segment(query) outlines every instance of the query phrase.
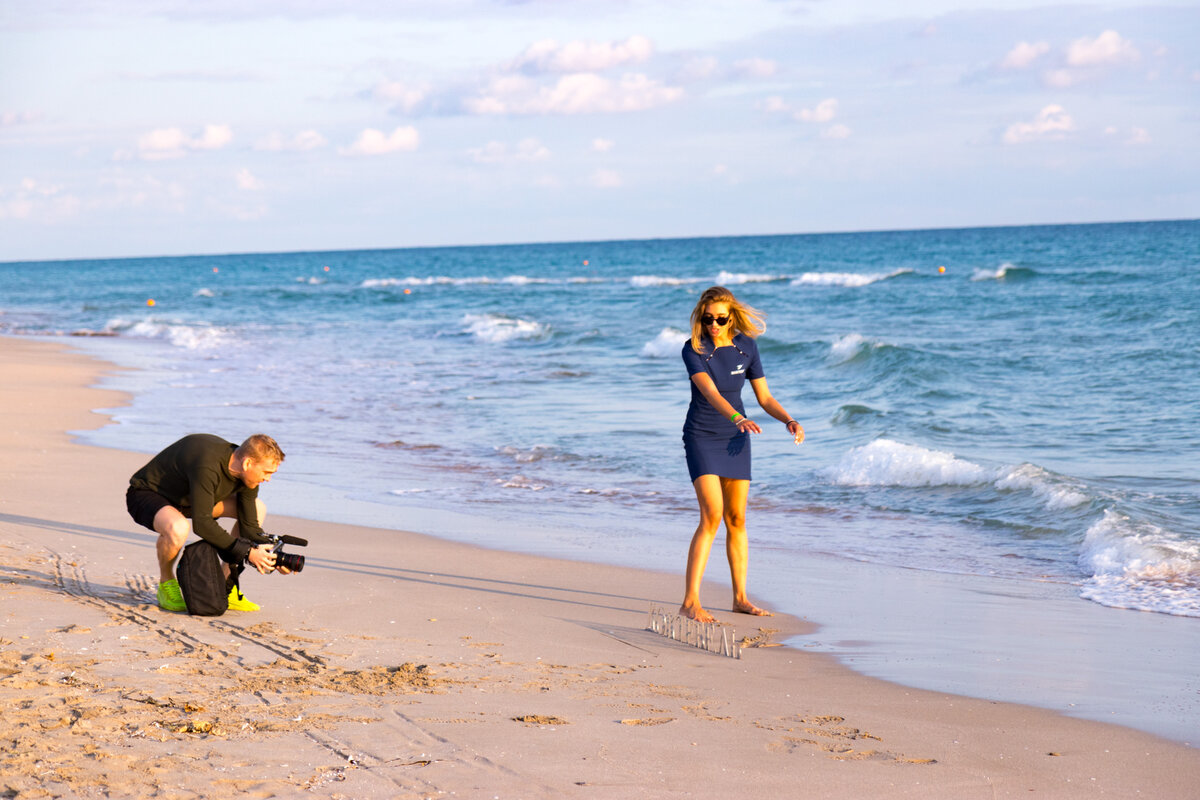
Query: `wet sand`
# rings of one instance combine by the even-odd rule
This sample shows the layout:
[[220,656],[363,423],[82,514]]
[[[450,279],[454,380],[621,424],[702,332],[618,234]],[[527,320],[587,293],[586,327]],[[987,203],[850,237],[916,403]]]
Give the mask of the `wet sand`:
[[272,507],[267,529],[309,538],[307,569],[291,577],[246,575],[243,590],[264,609],[205,619],[164,612],[155,605],[154,537],[128,519],[122,500],[128,477],[147,456],[74,444],[67,432],[104,424],[90,409],[120,404],[114,393],[89,388],[107,365],[72,353],[58,343],[0,338],[1,367],[0,622],[0,797],[146,797],[672,797],[801,796],[818,798],[1193,797],[1200,782],[1200,750],[1121,727],[1063,717],[1040,709],[917,690],[854,674],[829,656],[772,645],[810,630],[809,622],[782,616],[760,621],[724,611],[726,587],[706,587],[705,602],[747,647],[737,660],[669,640],[645,628],[651,608],[675,609],[681,578],[670,574],[486,550],[414,534],[282,517]]

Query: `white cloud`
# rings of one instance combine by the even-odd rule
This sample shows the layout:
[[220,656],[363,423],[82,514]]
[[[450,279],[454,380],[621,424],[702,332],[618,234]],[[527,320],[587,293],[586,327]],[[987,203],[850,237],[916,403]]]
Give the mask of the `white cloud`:
[[516,146],[511,148],[502,142],[493,141],[481,148],[471,148],[467,153],[478,163],[494,164],[543,161],[549,159],[551,154],[548,148],[535,138],[527,138],[519,142]]
[[264,218],[268,213],[269,209],[264,203],[258,203],[253,205],[232,205],[222,206],[218,208],[219,211],[229,217],[240,221],[247,222],[255,221]]
[[812,109],[802,108],[795,114],[795,118],[802,121],[822,123],[832,121],[836,115],[839,101],[835,98],[827,98],[819,103]]
[[227,125],[218,125],[210,124],[205,126],[200,135],[195,137],[188,136],[179,128],[166,128],[156,129],[142,135],[137,142],[137,149],[142,158],[148,160],[160,160],[182,157],[191,151],[220,149],[229,144],[233,138],[232,129]]
[[12,189],[6,189],[0,185],[0,219],[10,219],[49,222],[72,216],[78,212],[81,204],[77,197],[63,193],[61,186],[41,182],[28,177],[23,179]]
[[233,138],[232,129],[227,125],[210,125],[205,126],[203,133],[200,137],[191,141],[190,146],[195,149],[204,150],[220,149],[230,143]]
[[1063,89],[1072,87],[1080,81],[1081,76],[1069,69],[1057,69],[1044,72],[1043,79],[1046,85],[1053,88]]
[[1049,52],[1051,46],[1046,42],[1040,42],[1032,43],[1021,41],[1010,50],[1001,63],[1001,68],[1008,69],[1024,69],[1028,67],[1041,56]]
[[710,79],[719,73],[720,67],[718,60],[714,57],[708,56],[690,58],[683,66],[679,73],[679,79],[690,82]]
[[393,104],[398,108],[406,112],[411,112],[423,102],[428,95],[429,89],[427,85],[412,85],[399,81],[383,82],[373,89],[373,95],[377,98]]
[[289,139],[276,131],[259,140],[255,145],[255,149],[272,152],[299,152],[313,150],[325,146],[328,142],[319,132],[310,129],[298,132]]
[[30,111],[23,111],[21,112],[6,112],[0,113],[0,128],[14,127],[20,125],[31,124],[42,120],[44,115],[40,112]]
[[137,142],[137,148],[144,159],[155,160],[180,157],[186,154],[188,138],[180,128],[166,128],[154,130],[142,135]]
[[419,145],[419,134],[415,127],[409,126],[402,126],[395,129],[390,135],[376,129],[366,129],[361,132],[353,144],[347,148],[339,148],[339,153],[343,155],[358,156],[374,156],[383,155],[399,152],[410,152],[416,150]]
[[751,78],[766,78],[774,76],[778,71],[778,65],[775,61],[759,58],[751,58],[749,59],[741,60],[734,63],[734,69],[736,73],[744,77]]
[[263,184],[257,177],[252,174],[248,168],[242,168],[236,173],[235,178],[238,188],[247,191],[256,191],[264,188]]
[[598,42],[577,40],[560,45],[556,40],[549,39],[536,42],[517,58],[513,66],[515,70],[556,73],[597,72],[626,64],[643,62],[650,58],[654,49],[651,39],[641,35],[633,35],[623,42]]
[[520,76],[508,76],[494,81],[483,95],[464,101],[465,110],[476,115],[510,114],[522,115],[545,114],[616,113],[647,110],[676,101],[684,95],[681,88],[666,86],[641,74],[627,74],[617,81],[592,73],[577,73],[561,77],[553,86],[542,86]]
[[105,194],[95,203],[98,207],[108,209],[138,209],[147,208],[179,214],[187,213],[188,192],[183,185],[177,182],[164,182],[151,175],[132,176],[122,171],[100,178],[99,183]]
[[605,153],[610,152],[615,146],[615,142],[612,140],[601,138],[595,138],[592,143],[591,148],[594,152]]
[[1023,143],[1043,139],[1060,139],[1075,129],[1074,121],[1061,105],[1048,105],[1041,110],[1033,121],[1014,123],[1008,127],[1003,137],[1005,142],[1011,144]]
[[1086,37],[1073,41],[1067,52],[1067,62],[1070,66],[1081,67],[1088,67],[1112,65],[1135,62],[1140,58],[1140,53],[1129,40],[1122,38],[1115,30],[1107,30],[1092,40]]
[[[812,108],[803,108],[796,110],[780,96],[771,96],[759,104],[759,108],[768,113],[789,113],[793,119],[803,122],[821,124],[832,122],[837,114],[839,102],[836,98],[826,98]],[[834,124],[824,128],[820,134],[822,138],[838,140],[849,138],[853,131],[845,124]]]
[[770,96],[758,106],[767,113],[780,113],[789,111],[789,105],[779,96]]
[[1138,127],[1134,127],[1131,132],[1130,138],[1127,141],[1127,143],[1137,145],[1148,144],[1152,141],[1149,133],[1146,129]]
[[593,187],[605,189],[622,187],[623,183],[621,176],[615,171],[604,169],[598,169],[592,175],[589,181]]

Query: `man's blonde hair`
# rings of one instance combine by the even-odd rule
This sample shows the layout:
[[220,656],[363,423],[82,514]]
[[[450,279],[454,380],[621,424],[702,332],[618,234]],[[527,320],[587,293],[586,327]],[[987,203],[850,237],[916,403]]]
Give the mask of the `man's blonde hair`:
[[273,463],[278,464],[283,462],[285,455],[275,440],[270,436],[263,434],[254,434],[249,437],[237,448],[236,455],[239,459],[250,458],[259,463]]

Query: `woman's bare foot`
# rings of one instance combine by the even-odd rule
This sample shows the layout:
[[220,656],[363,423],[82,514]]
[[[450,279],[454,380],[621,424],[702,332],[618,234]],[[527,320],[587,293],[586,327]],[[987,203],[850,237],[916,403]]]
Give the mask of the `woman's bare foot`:
[[773,616],[772,612],[758,607],[746,600],[745,602],[735,603],[732,610],[737,613],[741,613],[756,616]]
[[704,623],[711,623],[716,621],[715,617],[700,606],[699,605],[691,606],[685,604],[679,608],[679,615],[689,619]]

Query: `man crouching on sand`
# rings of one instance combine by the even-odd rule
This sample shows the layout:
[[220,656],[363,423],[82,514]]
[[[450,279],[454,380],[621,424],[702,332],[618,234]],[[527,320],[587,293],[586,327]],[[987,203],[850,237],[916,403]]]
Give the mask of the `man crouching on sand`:
[[[191,530],[220,550],[229,551],[236,560],[245,559],[263,575],[274,570],[276,558],[260,524],[265,517],[265,507],[257,497],[259,485],[269,481],[285,457],[275,440],[263,434],[252,435],[239,446],[211,434],[189,434],[166,448],[133,475],[126,496],[128,512],[137,523],[159,534],[156,547],[160,571],[157,599],[159,606],[168,611],[187,611],[173,566]],[[229,609],[251,611],[260,609],[234,587],[229,596]],[[221,517],[237,519],[228,533],[215,520]]]

